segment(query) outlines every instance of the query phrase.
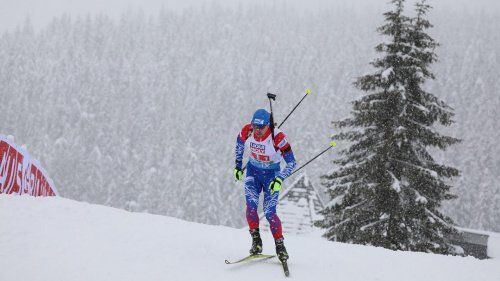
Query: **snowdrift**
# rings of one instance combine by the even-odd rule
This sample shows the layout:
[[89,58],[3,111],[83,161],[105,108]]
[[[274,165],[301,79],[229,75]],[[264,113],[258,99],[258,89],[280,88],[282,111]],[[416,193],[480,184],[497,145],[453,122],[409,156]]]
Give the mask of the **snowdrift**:
[[[285,279],[277,259],[258,261],[240,265],[224,265],[224,259],[235,259],[246,255],[251,241],[246,230],[198,224],[167,217],[140,213],[136,213],[54,197],[47,198],[26,196],[0,195],[0,280],[159,280],[278,280]],[[470,257],[457,257],[418,253],[391,251],[379,248],[329,242],[319,237],[299,237],[287,236],[286,243],[290,256],[289,264],[292,280],[334,280],[365,281],[377,280],[390,281],[413,280],[500,281],[500,259],[480,260]],[[264,253],[275,253],[271,236],[267,231],[264,235]]]

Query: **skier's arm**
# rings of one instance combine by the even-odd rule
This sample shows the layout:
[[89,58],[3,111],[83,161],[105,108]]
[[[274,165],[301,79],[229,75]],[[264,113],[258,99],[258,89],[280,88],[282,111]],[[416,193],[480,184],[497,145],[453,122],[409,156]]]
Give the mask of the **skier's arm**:
[[287,151],[285,153],[284,151],[283,157],[286,163],[286,165],[283,170],[281,170],[279,177],[282,179],[288,178],[294,169],[296,165],[296,161],[294,157],[293,150],[292,152],[291,146],[289,146]]
[[235,156],[235,162],[236,168],[241,169],[242,167],[242,163],[244,151],[244,146],[245,142],[239,138],[241,137],[239,136],[238,136],[236,141]]
[[242,168],[242,164],[244,152],[244,146],[245,142],[248,138],[252,132],[252,128],[251,124],[246,124],[242,129],[238,136],[236,141],[235,154],[235,162],[236,168],[240,169]]
[[279,175],[278,177],[282,180],[283,180],[289,176],[292,172],[296,165],[296,163],[294,155],[290,145],[286,139],[284,132],[280,132],[275,136],[275,140],[276,146],[281,152],[286,163],[286,165],[283,170],[281,170]]

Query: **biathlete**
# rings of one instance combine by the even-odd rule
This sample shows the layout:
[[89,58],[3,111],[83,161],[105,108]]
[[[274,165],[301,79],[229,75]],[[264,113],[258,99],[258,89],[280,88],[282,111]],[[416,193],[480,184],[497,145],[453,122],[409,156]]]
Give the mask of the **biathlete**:
[[[270,113],[263,109],[258,109],[254,114],[250,124],[246,124],[242,129],[237,138],[235,151],[236,157],[234,173],[236,180],[243,180],[243,174],[242,166],[244,150],[249,148],[249,159],[247,165],[244,183],[246,203],[246,217],[252,239],[252,245],[250,250],[250,254],[254,255],[262,253],[262,242],[259,230],[259,220],[257,209],[259,201],[260,193],[264,191],[264,202],[263,206],[265,215],[270,225],[270,229],[275,241],[276,251],[278,258],[282,261],[286,261],[289,257],[284,244],[284,240],[282,232],[282,224],[276,212],[279,195],[283,182],[292,172],[296,165],[296,162],[290,145],[284,133],[278,129],[271,130],[270,125]],[[283,158],[286,163],[285,169],[280,170],[280,163]]]

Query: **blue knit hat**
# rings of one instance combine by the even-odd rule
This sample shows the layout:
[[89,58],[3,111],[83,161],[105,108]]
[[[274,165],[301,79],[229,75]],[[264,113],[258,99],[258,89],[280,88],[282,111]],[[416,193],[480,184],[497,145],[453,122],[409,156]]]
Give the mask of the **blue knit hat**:
[[264,109],[258,109],[254,114],[251,122],[253,125],[262,126],[269,125],[270,123],[270,113],[268,112]]

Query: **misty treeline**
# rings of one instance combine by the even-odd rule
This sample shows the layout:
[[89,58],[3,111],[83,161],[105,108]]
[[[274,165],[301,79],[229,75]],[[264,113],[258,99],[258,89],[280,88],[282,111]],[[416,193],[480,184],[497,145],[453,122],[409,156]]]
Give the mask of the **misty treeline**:
[[[299,165],[327,147],[331,136],[337,131],[330,123],[349,115],[350,101],[362,95],[351,83],[370,70],[368,63],[375,55],[374,47],[379,39],[375,29],[381,22],[381,12],[361,7],[303,12],[289,8],[261,6],[231,8],[207,5],[177,13],[162,8],[155,16],[134,12],[124,14],[120,20],[114,20],[104,15],[75,17],[63,16],[56,18],[47,26],[35,30],[28,21],[17,29],[3,34],[0,39],[0,133],[14,136],[17,144],[26,144],[32,155],[39,159],[54,181],[62,196],[126,209],[167,215],[204,223],[244,226],[244,200],[242,185],[233,181],[235,139],[239,130],[250,118],[255,109],[268,106],[265,94],[271,91],[279,96],[273,109],[279,123],[309,87],[313,92],[282,128],[288,136]],[[456,123],[443,131],[464,141],[445,152],[436,151],[436,157],[462,170],[462,176],[456,180],[452,192],[459,198],[446,204],[443,211],[462,226],[500,231],[500,149],[496,142],[500,135],[500,123],[496,119],[499,105],[500,19],[496,14],[473,11],[434,9],[430,15],[435,27],[430,33],[442,45],[437,49],[438,61],[432,68],[437,78],[426,86],[428,90],[455,108]],[[306,170],[315,185],[321,188],[319,176],[333,169],[334,152],[310,164]]]

